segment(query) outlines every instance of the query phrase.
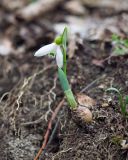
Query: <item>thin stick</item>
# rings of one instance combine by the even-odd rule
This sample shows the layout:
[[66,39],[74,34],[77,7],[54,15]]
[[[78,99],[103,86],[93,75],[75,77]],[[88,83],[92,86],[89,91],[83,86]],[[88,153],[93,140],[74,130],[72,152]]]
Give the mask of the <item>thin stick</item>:
[[102,75],[104,76],[99,77],[93,81],[80,91],[80,93],[82,93],[86,91],[87,90],[92,86],[98,81],[104,77],[106,75]]
[[51,118],[48,124],[48,127],[46,133],[44,137],[44,140],[42,145],[35,158],[34,159],[34,160],[38,160],[38,159],[42,152],[45,148],[47,144],[49,135],[52,128],[52,124],[54,120],[56,117],[56,116],[58,113],[64,102],[64,98],[63,98],[58,105],[53,113]]
[[52,132],[46,145],[46,146],[43,151],[42,156],[44,156],[47,149],[53,138],[55,134],[59,124],[59,119],[57,119],[57,121]]

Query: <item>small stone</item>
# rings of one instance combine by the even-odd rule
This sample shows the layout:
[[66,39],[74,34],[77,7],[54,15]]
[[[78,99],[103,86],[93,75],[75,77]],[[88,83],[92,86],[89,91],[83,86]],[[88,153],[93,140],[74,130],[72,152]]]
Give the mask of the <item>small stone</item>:
[[105,102],[106,103],[104,103],[100,106],[104,107],[104,108],[109,106],[109,104]]
[[122,149],[128,149],[128,140],[122,140],[121,143]]

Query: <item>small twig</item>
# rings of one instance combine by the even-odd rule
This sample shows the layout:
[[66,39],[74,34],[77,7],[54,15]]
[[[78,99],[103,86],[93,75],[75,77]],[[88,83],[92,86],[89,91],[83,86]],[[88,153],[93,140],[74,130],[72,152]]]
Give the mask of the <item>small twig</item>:
[[58,119],[51,134],[51,136],[50,136],[46,146],[43,151],[42,156],[44,156],[48,147],[52,140],[55,134],[59,124],[59,119]]
[[87,90],[92,86],[98,81],[104,77],[104,75],[100,77],[99,77],[90,83],[84,88],[79,92],[82,93],[86,91]]
[[52,124],[54,120],[56,117],[56,116],[58,113],[64,102],[64,98],[63,98],[58,105],[53,113],[51,118],[48,124],[48,127],[46,133],[44,137],[44,140],[42,145],[35,158],[34,159],[34,160],[38,160],[38,159],[42,152],[45,148],[47,144],[50,132],[52,128]]
[[34,121],[27,122],[23,123],[21,123],[21,126],[25,126],[37,124],[41,123],[44,118],[44,116],[43,114],[40,118]]

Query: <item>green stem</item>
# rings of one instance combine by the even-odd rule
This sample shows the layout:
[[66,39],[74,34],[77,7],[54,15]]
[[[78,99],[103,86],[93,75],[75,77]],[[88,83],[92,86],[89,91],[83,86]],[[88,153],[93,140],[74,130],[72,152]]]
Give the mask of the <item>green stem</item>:
[[67,74],[67,65],[66,52],[65,48],[62,46],[63,54],[63,70],[65,74],[66,76]]
[[69,104],[71,109],[73,110],[77,108],[77,103],[73,94],[72,90],[70,89],[68,90],[67,90],[64,92],[67,100]]

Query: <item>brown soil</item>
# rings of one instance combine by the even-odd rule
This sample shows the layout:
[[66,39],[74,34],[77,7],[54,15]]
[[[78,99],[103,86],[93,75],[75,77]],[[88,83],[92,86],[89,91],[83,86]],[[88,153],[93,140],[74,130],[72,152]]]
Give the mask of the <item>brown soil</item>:
[[[45,133],[47,129],[48,121],[50,118],[53,110],[55,109],[59,102],[63,97],[63,92],[61,89],[57,76],[57,68],[54,61],[49,59],[47,56],[39,59],[33,56],[34,51],[43,43],[50,43],[54,36],[54,32],[39,21],[35,21],[35,25],[41,28],[41,35],[36,33],[33,29],[33,23],[27,24],[23,22],[19,22],[16,24],[2,24],[6,26],[0,26],[5,33],[9,27],[15,32],[8,31],[11,40],[16,49],[25,45],[25,50],[22,54],[18,53],[13,53],[7,56],[0,56],[0,95],[1,99],[0,106],[0,154],[1,160],[33,160],[42,144]],[[114,93],[109,94],[104,91],[112,85],[122,90],[123,95],[127,94],[128,88],[128,55],[123,56],[111,57],[111,59],[107,60],[100,66],[94,64],[93,60],[102,60],[110,56],[111,51],[111,47],[110,43],[94,41],[92,42],[84,41],[84,44],[77,44],[78,48],[74,55],[70,60],[68,57],[68,77],[74,93],[77,94],[91,83],[96,80],[94,84],[87,88],[83,93],[91,97],[96,100],[97,104],[92,110],[93,114],[93,122],[88,125],[77,124],[72,120],[70,111],[68,105],[65,101],[57,117],[59,120],[59,127],[52,141],[45,151],[45,155],[41,155],[40,159],[51,160],[128,160],[128,151],[121,149],[120,141],[128,138],[128,121],[122,116],[118,102],[118,100]],[[29,33],[28,39],[24,39],[18,32],[23,27],[25,27],[27,33]],[[60,17],[53,20],[58,21],[61,21],[61,15]],[[32,33],[27,32],[32,29]],[[39,35],[36,38],[35,35]]]
[[[127,151],[122,149],[118,142],[118,139],[125,139],[128,134],[128,123],[121,115],[117,100],[113,94],[112,101],[105,107],[101,105],[108,102],[111,96],[105,93],[105,91],[111,85],[121,88],[124,94],[127,92],[127,81],[128,75],[127,73],[128,61],[127,57],[115,57],[111,58],[110,62],[106,61],[103,67],[98,67],[92,64],[92,59],[102,59],[108,56],[106,51],[100,50],[100,43],[96,44],[97,48],[92,50],[92,43],[94,46],[94,42],[90,43],[84,42],[84,46],[78,45],[78,49],[73,58],[68,60],[68,75],[74,92],[77,93],[96,79],[99,78],[96,83],[86,90],[85,94],[86,94],[93,98],[97,101],[97,106],[94,106],[93,112],[94,122],[86,127],[85,126],[77,125],[73,122],[69,112],[67,103],[65,103],[58,116],[60,119],[60,129],[59,134],[53,141],[46,152],[45,159],[75,159],[73,160],[82,159],[94,160],[97,159],[110,159],[123,160],[128,158]],[[43,73],[41,73],[37,76],[33,76],[30,80],[24,78],[33,75],[46,67],[50,64],[55,62],[50,61],[45,57],[40,60],[36,59],[31,53],[19,58],[11,55],[5,58],[1,56],[1,70],[0,68],[1,78],[0,84],[1,88],[1,94],[8,92],[4,96],[1,103],[1,116],[0,120],[1,126],[1,140],[0,149],[1,147],[0,155],[2,156],[2,160],[7,159],[11,159],[18,160],[23,159],[28,160],[33,159],[42,142],[42,137],[45,133],[47,125],[46,118],[50,118],[51,113],[47,114],[50,106],[53,110],[56,107],[63,94],[57,81],[56,89],[54,89],[50,96],[47,94],[54,84],[56,76],[56,67],[52,66]],[[40,118],[41,117],[43,118],[38,123],[32,123]],[[22,86],[26,84],[26,88]],[[32,122],[30,124],[25,122]],[[99,86],[103,85],[103,88]],[[8,67],[10,63],[10,67]]]

